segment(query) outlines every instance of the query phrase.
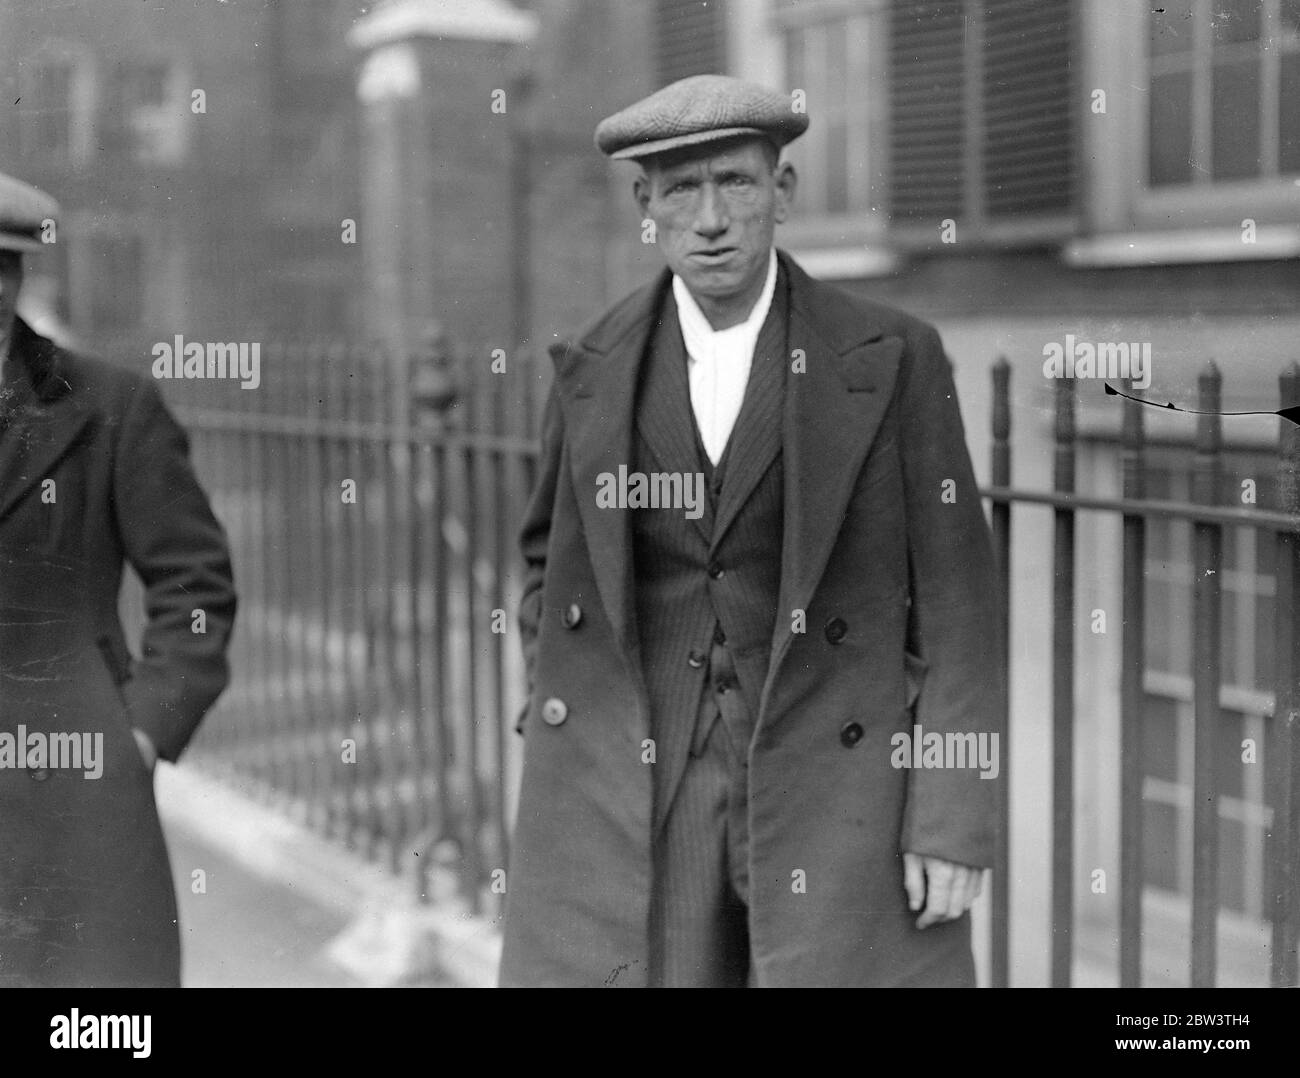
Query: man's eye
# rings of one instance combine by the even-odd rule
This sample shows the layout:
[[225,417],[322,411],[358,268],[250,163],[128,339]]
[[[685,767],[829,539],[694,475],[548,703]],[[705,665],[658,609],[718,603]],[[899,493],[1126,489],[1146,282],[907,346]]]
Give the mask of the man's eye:
[[725,181],[729,186],[736,187],[744,187],[749,186],[752,182],[749,177],[739,176],[734,176],[729,178]]

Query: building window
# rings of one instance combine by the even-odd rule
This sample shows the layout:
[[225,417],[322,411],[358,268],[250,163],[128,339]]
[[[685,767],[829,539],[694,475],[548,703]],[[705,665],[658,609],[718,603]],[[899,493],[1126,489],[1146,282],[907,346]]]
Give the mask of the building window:
[[[1220,906],[1263,921],[1267,916],[1270,858],[1265,839],[1271,816],[1265,784],[1272,735],[1274,618],[1276,614],[1273,536],[1248,527],[1224,529],[1221,636],[1222,704],[1216,761],[1220,824]],[[1144,790],[1143,850],[1146,885],[1191,896],[1193,755],[1192,656],[1192,528],[1185,522],[1153,518],[1148,521],[1146,560],[1146,702],[1143,716]],[[1243,476],[1256,480],[1259,508],[1276,507],[1275,459],[1262,452],[1229,455],[1222,473],[1221,503],[1239,506]],[[1191,454],[1187,450],[1148,450],[1147,496],[1180,502],[1191,499]],[[1254,743],[1256,763],[1243,761],[1243,742]]]
[[880,92],[869,92],[873,74],[879,79],[884,57],[885,12],[882,3],[859,4],[850,9],[835,5],[784,0],[775,8],[784,44],[786,86],[790,93],[802,95],[803,105],[815,121],[787,153],[800,175],[799,203],[811,213],[828,215],[869,213],[873,209],[872,170],[880,164],[872,159],[871,147],[880,145],[886,132]]
[[932,247],[975,239],[1003,243],[1039,242],[1074,232],[1078,182],[1074,143],[1076,103],[1071,64],[1076,34],[1070,0],[1004,0],[992,5],[975,0],[772,0],[771,23],[781,40],[787,88],[804,90],[812,125],[788,152],[801,176],[798,204],[811,211],[814,221],[798,239],[826,244],[881,241],[886,234],[894,245]]
[[1300,0],[1170,0],[1149,13],[1150,94],[1149,99],[1148,178],[1151,187],[1215,185],[1233,181],[1268,181],[1300,173]]
[[141,164],[178,164],[185,156],[189,114],[187,93],[176,65],[162,60],[128,60],[116,65],[109,78],[106,102],[106,122],[107,140],[117,153],[129,156]]
[[937,244],[942,221],[952,220],[961,236],[1007,241],[1030,241],[1070,234],[1074,228],[1078,180],[1074,143],[1076,99],[1071,66],[1076,38],[1070,0],[1001,0],[996,5],[972,0],[894,0],[890,7],[890,65],[889,204],[894,225],[910,226]]

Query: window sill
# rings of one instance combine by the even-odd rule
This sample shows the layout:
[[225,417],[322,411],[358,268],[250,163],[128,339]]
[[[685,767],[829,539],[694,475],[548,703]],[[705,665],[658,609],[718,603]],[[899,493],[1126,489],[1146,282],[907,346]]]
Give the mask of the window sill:
[[1116,233],[1077,239],[1063,245],[1061,256],[1066,265],[1077,268],[1101,268],[1288,259],[1300,257],[1300,228],[1288,226],[1264,226],[1257,229],[1254,243],[1243,242],[1241,229],[1236,227],[1189,230]]
[[897,253],[882,247],[867,245],[849,247],[792,247],[788,251],[798,264],[812,277],[823,280],[840,280],[887,276],[897,268],[899,261]]

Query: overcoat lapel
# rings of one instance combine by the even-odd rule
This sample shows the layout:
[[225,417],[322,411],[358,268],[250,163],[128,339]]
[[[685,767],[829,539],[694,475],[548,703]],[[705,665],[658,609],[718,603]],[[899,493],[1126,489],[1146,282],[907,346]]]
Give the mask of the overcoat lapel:
[[782,438],[781,423],[783,387],[786,359],[785,345],[788,316],[787,286],[788,274],[779,268],[772,306],[756,341],[749,379],[727,453],[727,470],[718,511],[717,524],[712,533],[712,546],[715,550],[740,511],[780,451]]
[[571,477],[599,593],[620,647],[629,655],[637,651],[631,575],[631,516],[628,511],[598,507],[596,496],[604,475],[618,477],[620,466],[629,466],[632,460],[633,412],[640,363],[660,300],[670,278],[667,269],[653,282],[637,291],[577,342],[558,342],[550,347],[569,446]]
[[880,327],[862,318],[835,290],[810,278],[784,255],[780,256],[790,275],[788,351],[803,354],[806,367],[787,376],[782,423],[785,513],[780,597],[763,705],[768,697],[791,639],[792,611],[806,609],[822,576],[860,470],[877,433],[891,397],[905,343],[899,337],[885,337]]
[[92,416],[90,411],[70,395],[58,369],[56,349],[36,336],[22,321],[15,321],[12,360],[6,364],[5,399],[0,404],[0,521],[4,518],[75,443]]

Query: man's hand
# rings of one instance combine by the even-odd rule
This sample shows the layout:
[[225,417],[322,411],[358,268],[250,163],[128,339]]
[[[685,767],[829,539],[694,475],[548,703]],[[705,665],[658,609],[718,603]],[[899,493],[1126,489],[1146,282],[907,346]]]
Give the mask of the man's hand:
[[904,866],[904,882],[911,911],[924,909],[915,926],[922,929],[932,924],[956,919],[969,908],[979,894],[982,886],[983,870],[934,858],[905,852],[903,856]]
[[133,728],[132,731],[147,771],[153,773],[158,757],[157,751],[149,736],[139,729]]

